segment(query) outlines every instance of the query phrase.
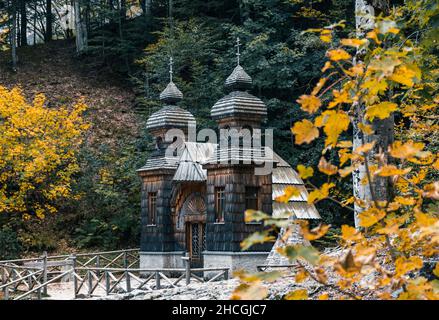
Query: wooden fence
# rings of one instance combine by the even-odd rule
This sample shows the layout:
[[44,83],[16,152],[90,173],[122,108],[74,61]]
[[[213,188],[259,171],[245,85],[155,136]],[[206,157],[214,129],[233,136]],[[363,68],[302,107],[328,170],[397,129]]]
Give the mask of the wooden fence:
[[[165,288],[175,288],[184,282],[187,286],[193,280],[201,283],[214,281],[222,278],[227,280],[229,276],[229,268],[191,268],[189,258],[183,257],[185,268],[179,268],[143,269],[139,268],[139,249],[134,249],[127,250],[52,256],[45,254],[39,258],[0,261],[0,290],[3,294],[3,299],[41,299],[48,296],[48,285],[56,282],[69,281],[73,282],[74,297],[89,297],[131,292],[135,290],[150,291]],[[211,278],[206,280],[203,276],[205,272],[209,272]]]

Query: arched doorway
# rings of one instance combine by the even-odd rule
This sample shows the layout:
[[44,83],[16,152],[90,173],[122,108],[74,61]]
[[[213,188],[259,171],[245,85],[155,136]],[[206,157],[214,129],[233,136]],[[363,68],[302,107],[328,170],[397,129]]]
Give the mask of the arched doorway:
[[197,192],[189,195],[186,199],[179,213],[177,221],[177,229],[181,229],[184,228],[185,232],[185,239],[186,249],[191,259],[191,267],[203,267],[203,258],[202,253],[205,249],[205,243],[206,239],[205,234],[205,230],[206,214],[207,210],[204,195]]

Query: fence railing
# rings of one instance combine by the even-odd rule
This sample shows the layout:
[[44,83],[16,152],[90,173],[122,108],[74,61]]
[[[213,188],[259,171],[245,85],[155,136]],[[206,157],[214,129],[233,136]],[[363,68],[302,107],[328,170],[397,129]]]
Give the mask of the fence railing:
[[[182,257],[185,268],[171,268],[149,269],[139,268],[139,249],[133,249],[125,250],[52,256],[45,254],[38,258],[0,261],[0,293],[3,293],[3,299],[41,299],[48,296],[48,286],[56,282],[72,281],[74,298],[98,296],[120,293],[128,293],[134,290],[141,290],[150,291],[165,288],[175,288],[181,283],[190,284],[192,280],[201,283],[214,281],[222,278],[227,280],[229,276],[229,268],[191,268],[189,257]],[[204,277],[205,273],[209,273],[209,279]]]

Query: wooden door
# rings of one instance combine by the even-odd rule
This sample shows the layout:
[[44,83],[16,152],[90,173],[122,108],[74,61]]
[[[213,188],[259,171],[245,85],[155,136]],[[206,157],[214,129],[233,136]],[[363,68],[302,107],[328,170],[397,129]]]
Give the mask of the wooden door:
[[186,247],[189,253],[191,260],[191,267],[203,267],[203,257],[202,253],[205,249],[205,224],[201,222],[188,222],[186,225]]

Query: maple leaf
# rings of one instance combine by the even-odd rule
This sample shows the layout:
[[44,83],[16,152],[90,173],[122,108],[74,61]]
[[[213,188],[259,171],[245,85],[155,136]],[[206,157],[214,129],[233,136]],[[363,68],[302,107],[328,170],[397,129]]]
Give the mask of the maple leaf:
[[292,132],[295,136],[295,143],[298,144],[309,143],[311,142],[319,136],[319,132],[317,128],[313,124],[313,123],[308,120],[304,119],[304,120],[297,122],[296,122],[291,130]]
[[391,145],[390,150],[390,155],[395,158],[404,159],[410,158],[416,155],[424,149],[425,145],[425,144],[420,142],[416,143],[411,140],[408,141],[404,143],[401,141],[396,141]]
[[387,102],[383,102],[367,107],[365,117],[371,121],[373,121],[375,117],[379,118],[380,119],[385,119],[389,117],[391,113],[397,110],[398,109],[398,105],[394,103],[385,101]]
[[322,237],[326,234],[330,227],[330,225],[326,225],[320,224],[319,226],[314,228],[311,230],[308,229],[308,226],[302,226],[302,231],[304,238],[310,241],[316,240]]
[[324,157],[321,157],[318,166],[319,171],[326,174],[327,175],[332,175],[336,174],[338,169],[337,166],[333,165],[329,162],[328,163]]
[[321,104],[322,104],[320,99],[314,95],[301,95],[297,101],[301,106],[301,109],[309,113],[314,113],[320,108]]
[[313,176],[314,172],[314,171],[312,167],[306,167],[303,165],[299,164],[297,167],[297,168],[300,178],[305,179],[306,179]]
[[340,91],[336,90],[333,90],[333,94],[334,98],[328,105],[329,110],[330,109],[340,104],[347,103],[352,103],[352,101],[349,96],[348,92],[345,90]]
[[417,66],[413,65],[402,65],[398,67],[397,67],[395,71],[393,73],[389,78],[391,80],[404,85],[411,87],[414,85],[414,79],[416,80],[420,79],[421,75],[421,72]]
[[341,233],[341,238],[346,241],[357,241],[362,239],[363,237],[361,233],[361,232],[350,226],[346,225],[342,225],[341,229],[342,235]]
[[398,168],[394,165],[386,165],[377,170],[375,173],[376,174],[383,177],[395,176],[399,175],[403,175],[409,173],[411,170],[410,166],[409,168],[400,169]]
[[359,225],[362,227],[369,227],[375,224],[379,221],[384,218],[386,214],[385,211],[373,207],[368,209],[361,212],[358,216],[360,221]]
[[308,294],[306,289],[301,289],[293,291],[292,291],[286,294],[284,298],[286,299],[284,300],[307,300],[308,298]]
[[330,61],[326,61],[324,66],[321,70],[321,72],[325,72],[327,70],[331,68],[333,68],[333,67]]
[[331,188],[335,187],[335,184],[333,183],[324,183],[321,187],[320,189],[316,189],[310,192],[310,193],[307,200],[309,204],[311,204],[318,200],[321,200],[326,198],[329,196],[329,192]]
[[367,40],[365,39],[341,39],[340,42],[343,46],[349,46],[353,47],[358,48],[363,45],[367,43]]
[[331,145],[336,146],[339,136],[342,132],[347,130],[349,126],[350,122],[350,118],[345,112],[341,111],[336,111],[330,110],[332,111],[326,111],[325,114],[328,115],[327,121],[324,125],[324,131],[328,137],[325,142],[325,146]]
[[290,199],[290,198],[299,196],[300,194],[300,190],[297,188],[293,186],[287,186],[284,190],[284,194],[275,198],[275,201],[283,203],[287,203]]
[[351,55],[344,50],[340,48],[336,49],[330,50],[326,53],[330,60],[336,61],[351,59]]

